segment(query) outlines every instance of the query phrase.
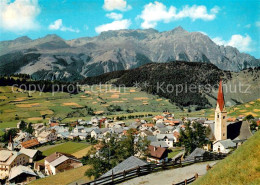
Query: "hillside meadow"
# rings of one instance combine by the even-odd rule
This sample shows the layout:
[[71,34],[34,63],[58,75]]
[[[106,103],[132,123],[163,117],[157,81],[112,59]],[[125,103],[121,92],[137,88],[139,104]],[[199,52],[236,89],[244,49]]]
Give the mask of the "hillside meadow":
[[[24,92],[20,89],[7,86],[0,86],[0,134],[3,134],[3,128],[12,127],[16,127],[16,123],[22,120],[33,123],[47,123],[51,117],[60,117],[65,122],[71,122],[80,119],[90,120],[91,116],[88,111],[90,107],[96,115],[104,115],[111,118],[122,116],[129,117],[127,116],[148,115],[157,115],[166,110],[174,113],[176,118],[181,118],[185,116],[196,117],[207,117],[210,119],[214,119],[214,108],[197,111],[189,111],[188,107],[182,110],[173,103],[170,102],[169,99],[162,98],[156,95],[149,94],[133,87],[127,87],[119,90],[114,88],[110,85],[101,85],[103,86],[86,87],[82,87],[82,91],[79,94],[71,95],[67,93],[44,93],[36,92],[32,93]],[[228,115],[230,117],[236,117],[240,115],[245,115],[252,114],[253,116],[260,117],[260,99],[257,100],[238,105],[227,107]],[[121,110],[111,110],[111,106],[119,106]],[[44,115],[46,119],[42,119]],[[145,118],[149,121],[151,119]],[[192,105],[191,108],[193,110]]]
[[213,185],[217,184],[242,185],[260,185],[260,157],[259,159],[260,153],[260,131],[258,131],[241,146],[232,154],[223,160],[218,163],[204,176],[195,181],[192,185]]

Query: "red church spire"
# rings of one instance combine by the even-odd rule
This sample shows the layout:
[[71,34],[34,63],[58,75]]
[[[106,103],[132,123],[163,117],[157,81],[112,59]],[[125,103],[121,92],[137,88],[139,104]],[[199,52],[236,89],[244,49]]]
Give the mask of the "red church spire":
[[222,80],[220,80],[218,94],[217,100],[217,104],[218,104],[221,111],[223,111],[224,105],[225,105],[224,98],[223,89],[222,84]]

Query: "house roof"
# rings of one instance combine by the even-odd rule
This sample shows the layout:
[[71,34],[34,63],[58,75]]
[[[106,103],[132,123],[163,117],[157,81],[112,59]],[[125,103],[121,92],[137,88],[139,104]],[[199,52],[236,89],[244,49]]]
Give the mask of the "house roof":
[[143,130],[145,131],[141,131],[148,136],[153,136],[153,133],[152,132],[148,130]]
[[39,145],[40,144],[38,140],[35,138],[36,139],[32,139],[21,143],[22,147],[27,148],[33,147]]
[[158,130],[162,133],[160,134],[165,134],[168,130],[169,132],[169,129],[165,127],[161,128],[158,128]]
[[75,158],[75,156],[69,154],[58,152],[56,152],[46,157],[45,160],[50,163],[55,160],[64,155],[68,157]]
[[167,152],[167,149],[162,147],[158,147],[150,145],[148,147],[149,153],[151,156],[152,157],[160,159],[162,158],[165,152]]
[[154,124],[150,123],[146,123],[146,124],[141,125],[144,127],[154,127]]
[[50,163],[53,167],[55,167],[60,164],[69,159],[67,156],[63,155],[62,156],[56,159]]
[[227,138],[232,140],[236,139],[237,140],[245,140],[252,136],[252,134],[250,130],[250,123],[249,125],[248,121],[238,121],[240,122],[233,123],[228,125],[227,128]]
[[157,134],[157,139],[162,139],[166,138],[170,139],[174,139],[174,138],[173,134]]
[[225,149],[235,147],[236,145],[231,139],[228,139],[224,140],[220,140],[213,144],[220,143],[221,143]]
[[59,126],[59,123],[50,123],[50,127]]
[[147,136],[147,140],[151,142],[153,142],[157,141],[157,137],[155,136]]
[[30,175],[37,176],[33,170],[27,166],[18,165],[20,166],[16,166],[12,168],[11,169],[9,176],[9,180],[11,180],[18,176],[22,174],[26,174]]
[[132,156],[131,156],[125,160],[124,161],[120,163],[112,169],[107,172],[100,177],[104,177],[107,176],[112,175],[112,170],[113,172],[113,174],[119,173],[127,170],[135,168],[139,166],[143,166],[148,164],[147,163],[136,157]]
[[102,133],[101,132],[99,128],[95,128],[94,130],[91,130],[98,134]]
[[164,141],[154,141],[156,142],[151,142],[150,145],[158,147],[168,148],[168,146],[166,142]]
[[0,165],[9,165],[15,160],[17,156],[21,155],[21,153],[20,152],[5,150],[0,150]]
[[194,160],[195,157],[202,156],[206,153],[206,151],[200,148],[196,148],[189,156],[187,156],[185,160]]
[[29,149],[23,148],[21,148],[21,150],[19,152],[24,154],[30,157],[31,158],[33,158],[36,154],[38,151],[38,150]]
[[221,111],[223,111],[224,105],[225,107],[224,97],[222,84],[222,80],[220,80],[218,94],[217,100],[217,104],[218,104]]

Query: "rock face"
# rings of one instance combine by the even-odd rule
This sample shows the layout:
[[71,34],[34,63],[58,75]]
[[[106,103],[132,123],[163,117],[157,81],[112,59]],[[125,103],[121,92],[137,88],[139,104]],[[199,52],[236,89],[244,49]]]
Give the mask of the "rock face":
[[[198,32],[189,32],[180,27],[178,27],[170,31],[164,32],[159,32],[153,29],[141,30],[123,30],[102,32],[99,36],[93,37],[87,37],[66,41],[56,35],[48,35],[45,37],[33,40],[27,37],[21,37],[11,41],[4,41],[0,42],[0,75],[7,73],[3,66],[14,66],[18,65],[20,67],[16,71],[10,70],[16,73],[24,73],[32,75],[38,79],[58,79],[71,80],[78,79],[89,76],[94,76],[113,71],[127,69],[135,68],[144,64],[152,62],[164,63],[165,62],[182,60],[187,61],[211,63],[224,70],[238,71],[246,68],[260,66],[260,60],[244,53],[240,53],[236,48],[230,47],[218,46],[207,36]],[[37,57],[26,57],[27,55],[31,56],[37,54]]]

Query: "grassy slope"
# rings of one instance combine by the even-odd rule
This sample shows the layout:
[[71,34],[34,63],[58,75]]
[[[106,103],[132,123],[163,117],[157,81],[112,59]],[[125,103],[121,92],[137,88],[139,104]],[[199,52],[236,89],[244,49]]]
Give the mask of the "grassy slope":
[[[146,93],[134,88],[126,88],[125,93],[112,91],[108,92],[104,92],[105,85],[101,89],[98,87],[94,87],[94,91],[98,91],[95,93],[91,93],[88,87],[85,88],[86,92],[71,96],[66,93],[57,93],[53,95],[50,93],[41,93],[37,92],[30,95],[33,97],[28,98],[28,93],[13,93],[11,87],[0,87],[0,122],[0,130],[7,127],[16,127],[16,124],[19,120],[15,120],[15,115],[19,115],[19,119],[34,123],[41,122],[48,122],[48,118],[54,116],[64,118],[69,113],[75,111],[75,108],[79,106],[88,106],[97,111],[107,111],[106,107],[110,105],[119,105],[124,111],[118,112],[114,112],[108,117],[113,117],[117,114],[128,116],[130,114],[126,112],[127,109],[135,110],[134,115],[151,113],[155,115],[160,113],[167,108],[171,112],[175,112],[176,118],[180,118],[184,116],[208,117],[213,120],[214,116],[214,108],[205,110],[190,112],[189,114],[187,110],[182,111],[166,99]],[[244,115],[251,114],[260,118],[260,98],[258,100],[231,107],[227,107],[228,115],[230,117],[235,117],[242,114]],[[79,118],[89,120],[91,116],[87,116],[83,117],[74,117],[65,119],[64,122],[73,121]],[[43,114],[47,114],[47,119],[43,121],[41,115]]]
[[235,185],[255,185],[260,184],[260,131],[259,131],[247,141],[232,154],[225,159],[221,161],[211,170],[204,176],[193,183],[195,185],[217,185],[221,184],[226,185],[226,184]]
[[[13,93],[11,87],[0,87],[0,122],[0,128],[15,127],[18,121],[23,120],[34,123],[41,122],[48,122],[48,118],[53,116],[58,117],[65,118],[68,113],[75,111],[75,108],[80,107],[88,106],[97,111],[101,111],[108,112],[106,107],[110,105],[119,105],[124,110],[120,112],[114,112],[111,114],[127,114],[126,110],[128,109],[135,110],[135,112],[142,114],[149,112],[161,112],[166,109],[176,113],[181,110],[172,104],[166,99],[151,95],[134,88],[126,88],[125,92],[116,92],[113,90],[105,93],[105,87],[100,88],[95,86],[93,90],[98,92],[94,93],[88,92],[92,89],[85,87],[86,93],[83,92],[76,95],[70,95],[66,93],[56,93],[53,97],[52,93],[41,93],[37,92],[30,95],[33,97],[28,97],[28,93]],[[47,119],[44,121],[40,115],[47,114]],[[76,117],[65,120],[67,121],[75,120],[80,117]],[[18,115],[19,119],[15,121],[15,115]],[[88,118],[91,116],[87,116],[83,118]]]
[[55,152],[61,152],[65,153],[72,154],[88,147],[89,145],[85,143],[65,142],[67,143],[60,144],[58,145],[43,151],[42,150],[43,154],[43,155],[47,156]]
[[78,180],[84,178],[85,182],[92,180],[93,179],[90,179],[85,176],[84,175],[85,171],[90,167],[88,166],[85,166],[71,170],[63,172],[60,173],[54,176],[50,176],[45,178],[34,181],[31,183],[29,184],[32,185],[65,185]]
[[[240,115],[244,115],[245,116],[251,114],[256,117],[260,117],[260,99],[257,99],[257,100],[245,103],[238,105],[227,107],[226,108],[228,113],[228,117],[236,117]],[[207,109],[206,112],[206,116],[210,118],[210,119],[214,119],[214,113],[215,109]]]

